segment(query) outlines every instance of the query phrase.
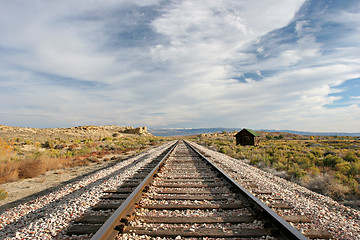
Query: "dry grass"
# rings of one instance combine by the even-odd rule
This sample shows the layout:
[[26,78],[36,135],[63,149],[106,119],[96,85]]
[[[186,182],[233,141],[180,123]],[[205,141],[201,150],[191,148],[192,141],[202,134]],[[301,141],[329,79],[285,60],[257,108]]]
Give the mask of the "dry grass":
[[0,183],[15,181],[19,179],[23,179],[36,177],[50,170],[61,169],[78,166],[85,166],[91,163],[98,163],[100,162],[97,157],[89,156],[85,155],[74,158],[57,158],[41,157],[37,159],[26,159],[19,161],[8,161],[0,163]]
[[35,160],[27,159],[25,160],[24,160],[19,163],[18,172],[19,173],[18,175],[20,179],[30,178],[35,177],[42,174],[46,172],[45,162],[40,159]]
[[132,138],[106,138],[98,140],[86,139],[67,142],[66,143],[59,140],[48,140],[44,143],[33,142],[27,139],[25,142],[18,140],[13,142],[0,139],[0,183],[15,181],[20,179],[33,178],[45,173],[50,170],[62,169],[79,166],[86,166],[92,164],[97,164],[111,159],[99,160],[107,154],[117,154],[126,153],[130,151],[141,151],[149,146],[162,143],[154,137],[145,137],[135,136]]
[[0,183],[8,182],[17,180],[19,175],[18,168],[19,164],[20,163],[11,161],[9,162],[1,162],[0,165]]
[[[108,154],[122,154],[131,151],[140,151],[152,145],[159,145],[166,139],[144,134],[140,135],[141,131],[134,130],[134,134],[125,133],[133,128],[114,126],[89,126],[61,129],[39,129],[15,128],[0,125],[0,183],[16,181],[20,179],[31,178],[38,176],[45,173],[49,170],[55,170],[100,163],[110,161],[110,158],[100,159]],[[0,200],[6,198],[7,192],[0,188]]]

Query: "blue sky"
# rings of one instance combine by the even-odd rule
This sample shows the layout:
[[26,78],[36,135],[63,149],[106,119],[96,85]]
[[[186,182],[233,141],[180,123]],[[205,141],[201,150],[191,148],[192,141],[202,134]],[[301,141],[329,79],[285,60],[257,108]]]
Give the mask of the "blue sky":
[[307,131],[360,132],[360,2],[356,0],[260,0],[256,1],[234,0],[174,0],[170,1],[146,0],[85,0],[69,1],[22,0],[0,1],[0,124],[27,127],[65,127],[83,125],[106,125],[110,124],[155,127],[246,127],[256,129],[287,129]]

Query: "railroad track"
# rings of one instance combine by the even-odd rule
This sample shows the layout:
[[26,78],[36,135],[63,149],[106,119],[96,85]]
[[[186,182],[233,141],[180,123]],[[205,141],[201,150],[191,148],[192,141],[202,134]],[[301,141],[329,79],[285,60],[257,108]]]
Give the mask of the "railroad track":
[[[157,159],[146,167],[138,171],[139,176],[136,176],[123,185],[107,191],[107,195],[103,196],[103,202],[94,207],[92,211],[99,211],[99,214],[85,216],[77,220],[75,225],[68,229],[68,234],[88,234],[96,232],[92,239],[136,238],[136,236],[162,237],[178,239],[182,237],[199,238],[207,237],[214,238],[261,238],[269,236],[279,239],[308,239],[311,234],[307,237],[295,229],[288,222],[297,222],[308,221],[300,216],[287,217],[286,221],[265,205],[261,201],[232,179],[222,170],[218,168],[199,152],[186,142],[180,141],[168,149]],[[330,238],[318,235],[314,238]],[[268,196],[272,193],[261,193]],[[285,208],[278,204],[277,208]]]

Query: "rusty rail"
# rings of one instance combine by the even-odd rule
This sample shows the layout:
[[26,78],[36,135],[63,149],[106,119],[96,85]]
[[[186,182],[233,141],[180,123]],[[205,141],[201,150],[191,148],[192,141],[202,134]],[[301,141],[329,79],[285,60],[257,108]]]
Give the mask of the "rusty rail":
[[249,202],[256,209],[262,213],[265,218],[269,219],[269,223],[273,225],[278,229],[279,229],[283,239],[292,239],[307,240],[308,238],[302,234],[266,205],[243,187],[237,182],[233,179],[221,169],[216,166],[212,161],[208,159],[204,156],[188,142],[184,140],[185,143],[205,160],[229,182],[236,190],[236,191],[240,192],[245,201]]
[[[211,161],[204,156],[188,142],[184,141],[187,145],[199,155],[203,159],[210,164],[212,168],[218,172],[235,191],[240,193],[240,198],[244,201],[246,205],[254,209],[253,211],[261,215],[269,227],[276,229],[277,237],[279,239],[293,239],[302,240],[309,239],[294,228],[282,218],[234,180],[221,169],[219,168]],[[144,192],[158,172],[160,168],[179,143],[179,141],[174,144],[163,158],[141,183],[121,205],[115,212],[96,233],[92,238],[92,240],[107,239],[114,239],[119,233],[123,231],[126,226],[131,220],[131,214],[140,200]]]
[[132,212],[135,207],[137,202],[141,199],[144,189],[148,186],[160,168],[164,163],[174,149],[178,145],[179,141],[177,141],[170,149],[167,153],[162,159],[148,175],[140,184],[129,196],[112,215],[102,226],[95,234],[91,239],[96,240],[114,239],[122,229],[122,228],[128,220],[130,216],[129,214]]

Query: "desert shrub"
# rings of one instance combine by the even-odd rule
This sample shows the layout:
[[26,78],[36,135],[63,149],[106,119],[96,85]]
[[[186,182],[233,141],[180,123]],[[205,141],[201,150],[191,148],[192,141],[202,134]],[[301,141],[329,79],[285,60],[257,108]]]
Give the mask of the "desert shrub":
[[54,148],[56,144],[57,143],[53,140],[49,139],[45,141],[42,145],[43,148]]
[[274,161],[274,159],[266,154],[264,152],[262,155],[261,161],[262,159],[262,163],[266,166],[271,166],[273,161]]
[[360,161],[356,161],[358,162],[353,162],[351,163],[351,167],[349,171],[349,174],[353,176],[360,175]]
[[296,157],[294,161],[295,162],[303,169],[305,169],[305,170],[310,168],[313,164],[312,159],[307,156],[299,156],[301,157]]
[[3,161],[5,161],[10,158],[14,149],[14,145],[11,143],[9,143],[2,139],[0,139],[0,162]]
[[6,161],[0,163],[0,183],[8,182],[17,180],[18,178],[18,165],[19,165],[17,161]]
[[270,167],[271,166],[275,165],[273,164],[276,163],[278,160],[279,159],[275,156],[269,156],[268,159]]
[[355,162],[359,161],[359,159],[353,151],[349,152],[347,152],[345,156],[342,158],[346,161],[351,162]]
[[91,151],[91,148],[85,147],[83,147],[79,149],[74,149],[71,151],[73,156],[83,155],[91,153],[92,149]]
[[44,158],[46,157],[42,158],[43,164],[44,167],[46,171],[50,170],[61,169],[65,168],[70,167],[70,158]]
[[312,149],[310,152],[316,157],[322,157],[323,156],[323,152],[319,149]]
[[220,146],[219,152],[226,154],[229,153],[229,147],[223,146],[221,148]]
[[106,137],[102,139],[102,141],[106,141],[110,142],[114,140],[113,139],[112,137]]
[[328,186],[333,180],[333,179],[330,175],[326,174],[324,175],[318,176],[313,178],[308,181],[306,187],[311,190],[325,195],[326,189]]
[[292,167],[288,170],[288,174],[293,177],[297,179],[301,179],[303,177],[307,174],[307,172],[299,167],[298,164],[294,163]]
[[328,185],[327,191],[325,194],[331,197],[335,200],[343,200],[347,197],[346,196],[350,194],[351,190],[349,187],[343,184],[336,181],[331,184]]
[[[33,145],[29,147],[23,148],[25,140],[20,139],[14,139],[15,145],[8,140],[0,139],[0,183],[5,182],[14,181],[23,178],[28,178],[37,176],[48,170],[87,165],[93,162],[99,161],[96,157],[101,157],[105,154],[111,151],[105,147],[109,145],[114,146],[112,151],[121,153],[132,150],[142,150],[148,146],[161,143],[162,138],[156,137],[135,136],[130,138],[121,139],[109,138],[104,138],[105,142],[101,141],[102,145],[90,138],[84,139],[76,139],[65,141],[58,139],[44,139],[39,142],[36,140],[27,140],[25,144]],[[96,152],[98,153],[95,155],[91,153]],[[40,149],[44,147],[47,149]],[[123,151],[118,151],[120,149]]]
[[0,201],[6,198],[8,194],[4,189],[0,188]]
[[335,166],[335,169],[343,174],[348,175],[350,172],[351,168],[351,164],[348,162],[339,162],[341,163],[337,163]]
[[39,151],[36,151],[32,152],[29,156],[29,158],[34,159],[39,159],[43,154],[44,153]]
[[348,195],[351,191],[351,189],[347,186],[343,184],[338,180],[331,175],[329,174],[324,174],[311,179],[306,186],[309,189],[322,194],[325,195],[329,196],[335,200],[340,200],[344,199],[346,195]]
[[227,146],[229,149],[226,154],[239,159],[248,159],[249,163],[258,167],[270,166],[278,171],[286,172],[294,180],[298,182],[303,182],[305,186],[314,185],[319,180],[320,192],[334,198],[339,199],[346,197],[360,196],[360,151],[355,149],[350,149],[348,146],[355,143],[353,142],[335,137],[315,137],[318,139],[315,143],[314,138],[298,140],[281,140],[280,136],[275,139],[269,135],[260,141],[260,146],[252,147],[235,146],[234,139],[230,140],[226,136],[221,139],[219,136],[213,137],[202,137],[200,141],[205,145],[212,146],[212,149],[224,152]]
[[80,142],[82,142],[86,144],[90,144],[94,143],[94,140],[91,138],[87,138],[89,139],[84,139]]
[[285,145],[281,145],[283,146],[279,146],[278,145],[277,150],[286,150],[289,148]]
[[308,169],[307,170],[307,171],[310,175],[315,176],[319,175],[321,172],[321,171],[317,166],[313,165]]
[[270,148],[266,150],[266,153],[270,156],[274,156],[276,151],[276,149],[274,148]]
[[56,149],[51,149],[47,151],[46,154],[51,157],[55,157],[57,158],[62,156],[62,154],[60,150]]
[[252,165],[258,165],[261,161],[262,160],[261,155],[257,154],[252,155],[250,158],[250,162],[248,162]]
[[344,160],[336,155],[328,154],[323,160],[323,165],[327,167],[332,167],[333,169],[336,165],[337,164],[343,161]]
[[46,167],[43,160],[39,159],[26,159],[19,162],[18,172],[19,174],[19,178],[30,178],[35,177],[46,172]]
[[286,169],[286,166],[281,162],[275,162],[273,165],[273,167],[277,170],[282,171]]

